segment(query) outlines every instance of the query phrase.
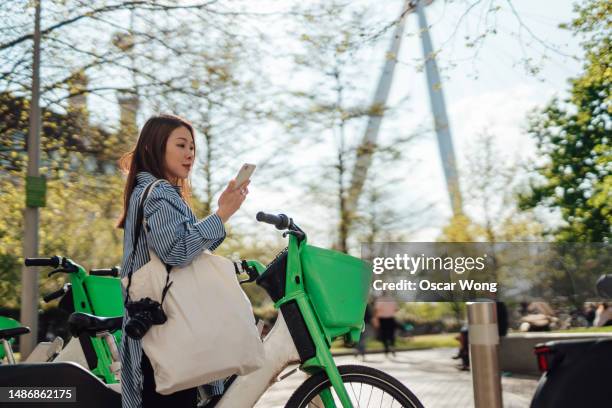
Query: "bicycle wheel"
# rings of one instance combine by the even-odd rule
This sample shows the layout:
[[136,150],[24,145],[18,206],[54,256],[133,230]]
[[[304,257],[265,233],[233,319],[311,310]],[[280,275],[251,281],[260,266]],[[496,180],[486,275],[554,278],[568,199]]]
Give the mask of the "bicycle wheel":
[[[411,391],[395,378],[379,370],[367,366],[351,365],[342,365],[338,368],[354,408],[363,407],[396,408],[423,408],[422,404]],[[285,408],[325,408],[319,396],[323,390],[330,390],[331,384],[325,372],[321,372],[309,378],[297,388],[285,406]],[[337,408],[343,406],[332,391]]]

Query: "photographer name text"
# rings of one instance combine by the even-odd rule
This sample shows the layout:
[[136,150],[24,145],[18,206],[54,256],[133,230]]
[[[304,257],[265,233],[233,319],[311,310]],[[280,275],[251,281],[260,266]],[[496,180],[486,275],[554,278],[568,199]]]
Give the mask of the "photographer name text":
[[397,282],[385,282],[379,279],[373,282],[373,289],[380,291],[386,290],[393,291],[453,291],[457,290],[468,291],[486,291],[494,293],[497,292],[497,282],[478,282],[474,280],[460,280],[456,282],[433,282],[426,279],[422,279],[418,281],[405,280],[401,280]]

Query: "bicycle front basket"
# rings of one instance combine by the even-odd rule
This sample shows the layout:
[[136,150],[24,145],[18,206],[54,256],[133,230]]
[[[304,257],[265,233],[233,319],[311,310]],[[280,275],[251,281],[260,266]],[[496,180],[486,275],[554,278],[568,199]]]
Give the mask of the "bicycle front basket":
[[341,329],[362,328],[372,274],[371,267],[364,261],[346,254],[313,246],[307,245],[301,250],[301,259],[304,282],[304,287],[310,298],[322,324],[333,332],[339,333],[345,330],[334,330]]

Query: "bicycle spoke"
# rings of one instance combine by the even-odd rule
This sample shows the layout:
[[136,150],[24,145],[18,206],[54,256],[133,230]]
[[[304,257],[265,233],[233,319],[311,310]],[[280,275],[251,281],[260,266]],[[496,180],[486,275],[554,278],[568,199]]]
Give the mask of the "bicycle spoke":
[[[353,383],[351,383],[353,382],[349,383],[351,387],[351,389],[353,393],[353,395],[356,395],[355,391],[353,387]],[[360,402],[358,398],[357,401],[357,408],[360,408]]]
[[359,400],[360,402],[361,400],[361,393],[363,385],[363,383],[360,383],[359,398],[358,396]]

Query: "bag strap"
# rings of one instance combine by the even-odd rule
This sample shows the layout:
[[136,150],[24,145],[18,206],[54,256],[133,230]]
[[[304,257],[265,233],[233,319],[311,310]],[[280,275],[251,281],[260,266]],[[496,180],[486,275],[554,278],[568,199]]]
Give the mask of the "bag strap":
[[[130,268],[128,274],[128,284],[126,290],[126,298],[124,303],[126,306],[130,298],[129,289],[130,289],[133,270],[134,260],[139,239],[142,225],[144,221],[144,203],[153,188],[164,180],[157,180],[150,183],[145,189],[140,199],[138,207],[136,220],[133,233],[134,233],[133,245],[130,262]],[[171,266],[169,265],[165,265],[167,273],[166,284],[162,293],[162,304],[168,290],[172,283],[173,282],[168,283],[170,274]]]

